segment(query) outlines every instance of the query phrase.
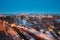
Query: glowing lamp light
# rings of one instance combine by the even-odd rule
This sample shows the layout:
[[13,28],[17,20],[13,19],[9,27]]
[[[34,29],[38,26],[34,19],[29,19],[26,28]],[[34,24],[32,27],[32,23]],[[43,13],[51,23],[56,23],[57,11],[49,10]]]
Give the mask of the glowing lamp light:
[[11,27],[17,26],[15,24],[11,24]]
[[60,31],[58,33],[60,36]]

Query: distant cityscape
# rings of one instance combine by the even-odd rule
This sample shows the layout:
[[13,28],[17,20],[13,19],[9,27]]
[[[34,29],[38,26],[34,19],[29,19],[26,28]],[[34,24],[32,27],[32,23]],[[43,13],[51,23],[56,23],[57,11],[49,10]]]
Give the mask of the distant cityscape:
[[60,40],[60,16],[58,15],[42,14],[13,14],[15,15],[11,14],[13,15],[7,14],[0,14],[0,36],[1,34],[0,38],[1,37],[0,39],[2,40],[6,39],[4,40]]

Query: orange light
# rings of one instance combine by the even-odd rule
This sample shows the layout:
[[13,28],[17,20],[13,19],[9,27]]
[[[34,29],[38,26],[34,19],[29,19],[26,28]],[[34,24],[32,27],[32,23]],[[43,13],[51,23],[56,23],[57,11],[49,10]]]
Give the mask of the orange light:
[[8,22],[4,21],[3,22],[4,24],[8,24]]
[[17,26],[15,24],[11,24],[11,27]]
[[53,29],[49,28],[48,27],[49,31],[53,32]]
[[55,29],[55,27],[53,26],[49,26],[53,29]]
[[58,33],[60,36],[60,31]]

